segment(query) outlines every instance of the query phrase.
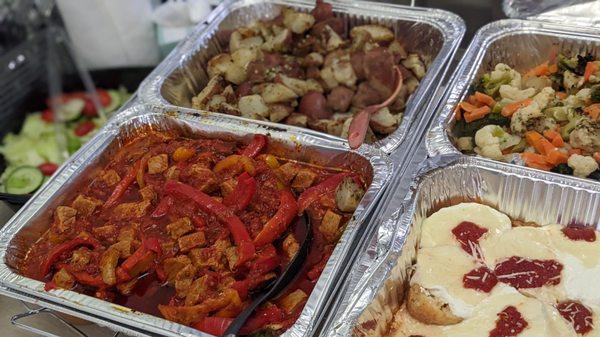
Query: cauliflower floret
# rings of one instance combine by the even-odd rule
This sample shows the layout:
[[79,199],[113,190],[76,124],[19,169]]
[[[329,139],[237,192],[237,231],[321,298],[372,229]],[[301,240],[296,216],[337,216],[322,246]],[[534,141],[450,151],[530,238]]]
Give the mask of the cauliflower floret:
[[500,96],[504,99],[509,99],[515,101],[521,101],[533,96],[536,92],[534,88],[530,88],[521,90],[517,87],[510,85],[501,85],[499,90]]
[[533,100],[537,103],[541,110],[547,107],[549,102],[553,99],[555,95],[555,90],[550,87],[545,87],[537,94],[533,97]]
[[477,153],[485,157],[497,160],[504,160],[505,158],[501,151],[519,143],[521,139],[520,137],[509,134],[503,130],[500,126],[494,125],[486,125],[475,133],[475,144],[478,146],[473,150]]
[[585,156],[574,154],[568,158],[568,166],[574,170],[573,175],[578,177],[582,177],[584,178],[588,176],[593,172],[599,169],[599,166],[595,159],[589,156]]
[[473,137],[461,137],[459,138],[458,138],[456,143],[459,150],[464,151],[473,151]]
[[563,75],[563,85],[566,90],[569,90],[574,88],[578,86],[580,81],[580,77],[568,70],[566,70]]
[[600,151],[600,121],[597,120],[593,121],[587,118],[582,118],[578,125],[575,128],[569,135],[569,142],[572,147],[576,148],[580,148],[589,153],[592,153]]
[[537,102],[534,101],[529,105],[525,107],[518,109],[514,114],[511,119],[511,129],[514,134],[520,135],[524,134],[527,130],[528,124],[531,120],[542,117],[544,116]]
[[521,77],[520,73],[514,70],[507,65],[503,63],[498,63],[495,67],[494,71],[491,72],[490,77],[492,81],[501,79],[508,74],[511,79],[510,85],[518,89],[522,88],[521,87]]
[[588,88],[584,88],[580,90],[574,95],[580,100],[578,101],[583,102],[584,105],[587,105],[591,103],[591,97],[592,89]]

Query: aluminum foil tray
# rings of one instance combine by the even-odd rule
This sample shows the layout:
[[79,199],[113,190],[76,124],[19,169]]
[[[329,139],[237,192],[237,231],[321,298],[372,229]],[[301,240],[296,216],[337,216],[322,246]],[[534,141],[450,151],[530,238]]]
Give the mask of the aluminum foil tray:
[[347,151],[341,142],[327,140],[287,130],[235,120],[212,114],[200,113],[186,109],[170,109],[147,105],[138,105],[122,112],[112,120],[89,142],[72,157],[51,179],[0,231],[0,286],[8,289],[4,293],[31,302],[37,302],[47,307],[125,332],[136,335],[187,336],[207,336],[197,330],[95,298],[67,290],[45,291],[42,282],[19,275],[15,268],[22,261],[30,246],[48,229],[53,210],[80,184],[89,181],[110,158],[123,142],[149,130],[163,131],[179,135],[193,136],[197,135],[249,141],[254,133],[270,134],[272,141],[268,149],[273,153],[297,160],[328,166],[347,167],[365,172],[372,177],[370,186],[346,228],[296,323],[286,332],[285,336],[308,336],[320,321],[320,314],[329,301],[331,290],[349,263],[345,257],[352,251],[354,239],[371,224],[365,221],[389,181],[392,165],[388,157],[381,151],[365,144],[356,151]]
[[[550,22],[511,19],[494,22],[485,26],[479,30],[466,52],[458,68],[452,76],[449,87],[441,101],[435,118],[426,139],[427,149],[430,156],[448,153],[460,153],[451,139],[451,132],[454,125],[453,112],[455,106],[467,97],[471,83],[493,69],[497,63],[505,63],[519,71],[530,69],[548,59],[552,53],[563,52],[571,54],[584,53],[591,53],[595,55],[600,55],[600,27],[577,27],[556,22]],[[494,161],[482,158],[482,160],[498,163]],[[511,164],[503,164],[507,166],[515,166]],[[558,175],[553,172],[549,175]]]
[[441,208],[462,202],[473,201],[490,205],[514,219],[537,222],[541,225],[559,223],[565,225],[575,223],[600,227],[600,185],[568,177],[548,177],[545,173],[517,167],[485,162],[473,157],[448,154],[429,159],[422,164],[417,176],[405,197],[395,197],[397,201],[389,204],[390,212],[398,215],[397,221],[383,222],[377,235],[356,263],[350,274],[349,295],[339,307],[337,313],[325,323],[322,335],[331,337],[352,336],[384,336],[395,313],[403,302],[410,275],[410,270],[415,262],[422,221],[427,217]]
[[[455,14],[441,10],[410,7],[362,1],[331,0],[335,14],[344,20],[347,30],[357,25],[372,23],[382,24],[393,29],[399,39],[404,42],[407,50],[418,52],[428,60],[428,74],[422,79],[417,90],[408,100],[403,122],[396,131],[373,145],[388,153],[392,152],[405,137],[417,116],[424,114],[429,118],[432,110],[425,108],[442,79],[465,31],[464,21]],[[223,51],[223,42],[219,32],[230,30],[253,22],[259,19],[273,18],[278,15],[283,5],[305,11],[314,7],[314,0],[226,0],[207,19],[208,25],[200,25],[150,74],[140,87],[140,98],[146,103],[191,107],[191,98],[201,91],[209,79],[206,69],[207,62],[214,56]],[[284,128],[331,139],[343,139],[322,132],[282,124],[267,122],[257,122],[264,125],[277,125]],[[231,118],[249,120],[245,118],[228,115]]]

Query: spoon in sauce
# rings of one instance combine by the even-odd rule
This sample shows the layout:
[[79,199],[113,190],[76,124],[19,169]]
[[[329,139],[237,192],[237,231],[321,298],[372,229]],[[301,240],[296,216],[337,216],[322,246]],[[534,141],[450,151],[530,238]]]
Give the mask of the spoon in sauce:
[[278,278],[252,301],[250,305],[243,310],[231,323],[223,335],[226,337],[235,337],[251,315],[258,307],[277,295],[289,285],[297,275],[307,257],[312,237],[312,232],[309,217],[304,213],[298,219],[295,224],[295,228],[294,233],[304,237],[295,237],[301,243],[298,251],[290,262],[285,268]]

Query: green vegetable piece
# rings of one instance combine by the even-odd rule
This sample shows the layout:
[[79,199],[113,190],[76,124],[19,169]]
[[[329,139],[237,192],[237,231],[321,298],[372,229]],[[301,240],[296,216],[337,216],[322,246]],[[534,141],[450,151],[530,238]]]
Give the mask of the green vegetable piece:
[[574,72],[577,66],[577,59],[573,58],[568,58],[565,56],[561,54],[559,54],[557,64],[560,70],[564,71],[569,70]]
[[582,116],[575,116],[574,118],[570,120],[567,124],[562,127],[561,128],[561,135],[564,140],[569,140],[570,133],[576,128],[579,123],[584,117]]
[[595,85],[591,87],[591,99],[592,103],[600,103],[600,85]]
[[569,175],[572,175],[573,173],[573,169],[566,164],[565,163],[561,163],[551,169],[552,172]]
[[38,188],[42,185],[44,178],[43,174],[38,168],[31,166],[22,166],[17,168],[9,175],[4,183],[6,192],[13,194],[26,194],[34,192]]
[[463,120],[457,121],[454,126],[453,131],[454,136],[459,137],[473,137],[478,130],[487,125],[510,126],[510,119],[503,116],[499,113],[492,112],[481,119],[468,123]]

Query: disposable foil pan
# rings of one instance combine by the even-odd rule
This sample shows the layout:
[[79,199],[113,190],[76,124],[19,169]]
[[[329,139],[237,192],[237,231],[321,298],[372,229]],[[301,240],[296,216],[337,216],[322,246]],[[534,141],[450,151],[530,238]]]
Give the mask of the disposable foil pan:
[[[438,112],[428,133],[426,141],[427,149],[430,156],[447,153],[460,153],[451,139],[451,132],[454,125],[453,112],[455,106],[467,96],[471,83],[493,69],[497,63],[504,63],[522,72],[527,70],[547,60],[553,53],[560,52],[571,54],[584,53],[600,54],[600,28],[575,26],[554,22],[509,19],[494,22],[485,26],[479,30],[466,52],[458,68],[452,76],[449,87],[438,108]],[[554,173],[548,173],[552,175],[559,175]],[[507,166],[513,164],[503,164]]]
[[422,221],[428,216],[442,208],[464,202],[474,201],[489,205],[517,220],[533,221],[541,225],[556,224],[568,225],[574,223],[591,226],[600,225],[600,185],[568,177],[548,177],[544,173],[513,166],[508,166],[485,162],[473,157],[446,154],[429,159],[423,163],[415,180],[402,202],[396,205],[399,216],[392,229],[384,222],[380,233],[393,232],[391,240],[386,240],[384,235],[374,239],[349,275],[352,284],[349,297],[330,321],[326,322],[322,335],[332,337],[351,336],[384,336],[395,313],[403,302],[410,275],[410,269],[415,262]]
[[29,248],[49,226],[52,210],[62,202],[78,185],[91,179],[125,141],[148,130],[166,131],[178,135],[197,135],[249,141],[253,133],[269,134],[272,140],[269,148],[271,152],[290,158],[315,164],[350,168],[363,171],[372,178],[370,185],[344,232],[296,323],[286,332],[285,336],[308,336],[320,320],[320,313],[326,305],[332,288],[348,263],[345,258],[352,249],[354,239],[367,227],[366,218],[389,181],[392,165],[387,156],[381,151],[365,144],[356,151],[346,151],[341,142],[329,141],[308,135],[248,122],[233,120],[212,114],[200,113],[184,109],[170,109],[148,105],[138,105],[123,112],[112,120],[89,142],[68,161],[53,177],[0,231],[0,287],[7,287],[7,295],[34,302],[39,302],[56,310],[65,312],[117,330],[138,335],[186,336],[206,336],[197,330],[150,315],[139,312],[89,296],[66,290],[44,291],[44,283],[20,275],[14,270],[24,258]]
[[[362,1],[353,1],[333,0],[328,2],[332,4],[336,15],[344,20],[347,31],[357,25],[372,23],[381,24],[392,28],[398,38],[405,43],[406,49],[423,55],[428,65],[428,72],[408,101],[402,124],[394,132],[373,145],[388,153],[392,152],[404,138],[416,116],[426,114],[429,118],[431,111],[423,107],[429,101],[445,74],[448,62],[454,54],[465,31],[465,25],[461,18],[454,14],[443,10],[419,8]],[[283,5],[304,11],[314,8],[314,0],[226,0],[209,16],[208,25],[198,26],[175,51],[156,68],[140,86],[140,98],[146,103],[191,107],[191,98],[201,91],[209,79],[206,67],[211,58],[224,50],[224,41],[219,33],[249,24],[259,19],[267,19],[277,17]],[[310,129],[269,122],[257,122],[264,125],[275,125],[291,130],[341,140],[341,138]],[[227,115],[231,118],[246,120],[246,118]]]

